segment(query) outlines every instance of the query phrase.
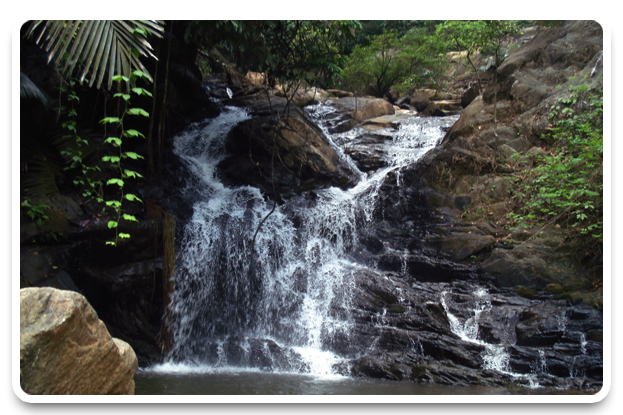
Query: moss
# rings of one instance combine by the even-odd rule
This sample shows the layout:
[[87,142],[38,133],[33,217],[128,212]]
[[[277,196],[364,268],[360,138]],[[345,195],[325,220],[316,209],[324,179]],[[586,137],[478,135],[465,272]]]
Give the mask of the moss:
[[422,365],[415,365],[411,367],[411,374],[409,377],[410,381],[425,379],[427,378],[427,373],[426,366]]
[[551,293],[556,294],[560,294],[564,292],[563,287],[559,284],[551,283],[553,284],[548,284],[545,288],[545,290]]
[[517,294],[522,297],[530,299],[534,298],[534,297],[538,292],[537,290],[528,288],[521,286],[517,288]]

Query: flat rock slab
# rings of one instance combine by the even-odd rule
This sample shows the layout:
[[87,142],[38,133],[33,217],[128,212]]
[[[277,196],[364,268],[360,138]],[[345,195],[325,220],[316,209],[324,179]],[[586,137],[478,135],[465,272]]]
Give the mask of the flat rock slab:
[[369,131],[374,131],[387,128],[398,128],[401,121],[408,119],[413,117],[407,111],[402,113],[398,113],[386,115],[381,116],[366,120],[361,125],[361,127]]

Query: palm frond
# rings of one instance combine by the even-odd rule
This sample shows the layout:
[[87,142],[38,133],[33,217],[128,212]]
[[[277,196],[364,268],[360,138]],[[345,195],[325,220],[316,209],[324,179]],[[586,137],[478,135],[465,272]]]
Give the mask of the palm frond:
[[32,80],[28,76],[21,72],[20,73],[20,98],[33,99],[40,101],[42,104],[47,106],[49,102],[46,96]]
[[97,88],[101,87],[105,73],[108,72],[108,90],[112,85],[112,78],[116,75],[123,75],[129,77],[131,71],[137,69],[143,72],[153,81],[147,70],[140,61],[139,56],[149,57],[157,59],[152,52],[152,47],[143,36],[135,34],[140,30],[160,38],[164,32],[163,21],[125,21],[109,20],[87,21],[57,20],[55,21],[34,21],[31,25],[26,36],[35,38],[35,42],[49,53],[48,60],[55,61],[65,74],[71,75],[78,66],[80,70],[78,77],[81,83],[89,76],[89,86],[96,84]]

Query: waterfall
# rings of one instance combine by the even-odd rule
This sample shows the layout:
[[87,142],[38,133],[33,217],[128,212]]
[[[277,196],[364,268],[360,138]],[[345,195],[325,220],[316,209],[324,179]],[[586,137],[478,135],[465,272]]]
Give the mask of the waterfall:
[[[290,202],[278,207],[261,227],[252,253],[252,240],[258,226],[271,210],[273,202],[265,200],[259,189],[249,186],[227,187],[220,181],[217,164],[225,158],[225,143],[229,130],[251,117],[241,108],[225,107],[220,117],[195,124],[174,139],[174,151],[188,166],[193,175],[185,192],[194,195],[193,216],[184,229],[177,260],[176,290],[172,300],[172,348],[164,366],[171,368],[186,364],[226,369],[230,367],[305,373],[321,376],[334,375],[345,358],[330,351],[326,344],[334,338],[348,338],[353,323],[350,313],[354,285],[353,274],[360,265],[354,263],[353,256],[359,248],[360,233],[372,223],[380,187],[391,172],[399,182],[401,169],[415,162],[438,143],[444,134],[442,124],[456,121],[417,118],[404,121],[385,144],[386,167],[371,174],[361,172],[341,148],[341,144],[350,141],[354,132],[330,135],[322,118],[336,109],[320,104],[308,109],[310,116],[315,118],[339,156],[352,167],[359,179],[355,186],[347,190],[332,187],[318,190],[315,204],[300,210]],[[296,227],[290,212],[294,210],[303,218]],[[256,265],[250,270],[251,254]]]

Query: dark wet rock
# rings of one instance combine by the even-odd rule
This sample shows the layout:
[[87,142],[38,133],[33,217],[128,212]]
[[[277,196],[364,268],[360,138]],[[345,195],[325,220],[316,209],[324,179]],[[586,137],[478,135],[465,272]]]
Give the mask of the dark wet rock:
[[546,304],[532,307],[522,312],[520,316],[520,320],[516,327],[517,335],[517,344],[527,346],[550,346],[556,343],[564,335],[566,315],[565,310],[553,305],[544,305]]
[[37,197],[32,199],[30,205],[45,205],[44,212],[48,217],[44,222],[43,226],[39,226],[26,215],[26,209],[22,207],[20,218],[20,242],[21,244],[71,238],[80,232],[83,222],[86,216],[80,206],[70,197],[63,195],[59,195],[52,197]]
[[[268,101],[258,98],[247,97],[235,102],[239,105],[249,105],[252,111],[260,116],[239,124],[230,132],[227,145],[230,156],[221,162],[219,166],[227,181],[234,185],[252,184],[272,195],[272,186],[273,168],[277,193],[290,193],[300,187],[306,181],[313,181],[315,187],[330,184],[341,187],[352,173],[348,167],[343,164],[329,144],[324,134],[306,114],[296,107],[290,107],[288,116],[277,122],[270,115],[270,105]],[[280,105],[285,105],[284,100],[279,100],[273,106],[273,110],[279,110]],[[273,146],[277,155],[273,160]],[[273,145],[273,135],[276,141]]]
[[469,233],[451,233],[432,237],[426,239],[425,243],[433,249],[455,261],[460,261],[465,259],[484,250],[491,248],[496,240],[492,236],[488,236]]

